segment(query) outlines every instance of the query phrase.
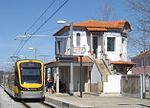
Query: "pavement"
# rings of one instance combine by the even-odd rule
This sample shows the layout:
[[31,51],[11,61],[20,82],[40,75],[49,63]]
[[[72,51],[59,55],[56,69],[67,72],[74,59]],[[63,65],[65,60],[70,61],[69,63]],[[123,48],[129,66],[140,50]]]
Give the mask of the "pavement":
[[133,98],[116,94],[103,94],[97,95],[85,94],[84,93],[82,98],[77,94],[72,96],[68,94],[64,93],[57,93],[51,94],[45,93],[45,101],[49,103],[53,106],[58,108],[150,108],[150,100],[146,99]]

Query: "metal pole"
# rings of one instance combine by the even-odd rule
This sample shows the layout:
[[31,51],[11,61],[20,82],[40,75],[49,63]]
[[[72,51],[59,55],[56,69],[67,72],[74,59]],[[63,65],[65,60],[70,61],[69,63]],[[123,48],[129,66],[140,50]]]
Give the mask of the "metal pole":
[[37,49],[35,47],[34,51],[35,49],[35,60],[37,57]]
[[73,51],[73,23],[70,23],[70,55],[72,55]]
[[145,75],[141,74],[140,77],[141,84],[140,82],[141,88],[141,94],[140,92],[141,96],[140,96],[142,100],[143,98],[143,83],[144,85],[143,80],[143,76]]
[[[145,83],[146,70],[145,57],[145,53],[143,59],[143,60],[144,73],[143,74],[143,88],[144,86],[143,91],[143,97],[145,100],[146,96],[146,81]],[[144,53],[146,52],[146,43],[145,38],[146,40],[145,34],[144,30],[145,32],[145,26],[144,24],[144,29],[143,34],[144,38],[143,42],[144,40]]]
[[90,72],[90,93],[91,91],[91,70]]
[[82,97],[82,57],[84,56],[80,56],[80,97]]

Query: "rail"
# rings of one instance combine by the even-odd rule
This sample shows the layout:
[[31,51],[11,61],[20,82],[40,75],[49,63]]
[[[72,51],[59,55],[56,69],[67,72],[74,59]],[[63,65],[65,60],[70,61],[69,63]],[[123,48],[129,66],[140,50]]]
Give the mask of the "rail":
[[53,106],[48,103],[47,103],[43,101],[21,101],[21,103],[24,107],[25,105],[25,108],[35,108],[34,104],[36,104],[34,103],[39,104],[37,105],[41,108],[43,107],[44,108],[57,108]]

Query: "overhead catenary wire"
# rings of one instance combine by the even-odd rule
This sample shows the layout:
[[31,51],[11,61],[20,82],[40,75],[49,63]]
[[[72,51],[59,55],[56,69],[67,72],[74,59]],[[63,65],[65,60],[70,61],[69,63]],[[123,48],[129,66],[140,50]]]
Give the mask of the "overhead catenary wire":
[[[53,0],[53,1],[43,12],[35,21],[25,32],[25,36],[26,34],[26,33],[36,25],[36,24],[42,17],[48,10],[56,1],[57,0]],[[17,55],[19,50],[23,44],[25,42],[21,40],[21,41],[18,46],[15,52],[14,51],[14,56],[16,54]]]
[[48,10],[56,1],[57,0],[54,0],[44,11],[35,21],[25,32],[26,33],[35,26],[35,25],[40,19]]
[[[17,47],[17,49],[20,49],[21,44],[23,44],[23,40],[22,39]],[[16,50],[13,55],[17,54],[17,51],[19,50]]]
[[43,22],[45,23],[43,23],[39,26],[40,27],[36,29],[31,35],[33,35],[39,31],[51,18],[64,6],[69,0],[66,0],[61,6],[60,4],[60,8],[59,6],[54,13],[53,12],[51,16],[47,18],[48,19]]
[[31,36],[26,39],[28,40],[25,40],[21,47],[16,50],[16,55],[18,55],[25,45],[32,37],[32,36],[38,32],[51,18],[65,5],[69,0],[67,0],[61,4],[51,15],[51,16],[46,19],[33,33],[31,33]]

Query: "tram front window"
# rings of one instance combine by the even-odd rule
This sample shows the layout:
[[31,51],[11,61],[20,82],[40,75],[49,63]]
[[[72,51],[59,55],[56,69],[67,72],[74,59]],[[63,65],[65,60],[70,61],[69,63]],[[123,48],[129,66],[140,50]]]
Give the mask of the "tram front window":
[[40,67],[21,67],[21,80],[22,84],[33,83],[41,83],[41,74]]

